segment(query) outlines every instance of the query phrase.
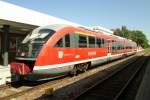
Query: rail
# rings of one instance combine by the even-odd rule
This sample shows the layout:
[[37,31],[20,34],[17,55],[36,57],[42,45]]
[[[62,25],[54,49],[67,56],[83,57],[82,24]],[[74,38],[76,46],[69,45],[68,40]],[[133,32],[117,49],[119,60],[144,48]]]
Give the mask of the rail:
[[[87,99],[97,100],[101,99],[101,100],[105,99],[110,100],[119,100],[117,99],[121,97],[120,96],[123,92],[133,79],[135,76],[140,70],[143,66],[142,65],[148,61],[148,57],[146,56],[147,57],[142,57],[139,59],[129,63],[124,67],[122,67],[122,69],[117,70],[111,74],[110,74],[102,80],[96,83],[90,87],[86,89],[86,90],[79,94],[76,94],[76,97],[73,98],[73,100],[83,100],[89,98]],[[148,55],[150,54],[145,54]]]

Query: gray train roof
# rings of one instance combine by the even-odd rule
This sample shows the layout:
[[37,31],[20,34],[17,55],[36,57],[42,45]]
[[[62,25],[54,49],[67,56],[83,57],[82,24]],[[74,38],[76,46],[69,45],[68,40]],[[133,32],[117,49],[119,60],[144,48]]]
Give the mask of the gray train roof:
[[[44,28],[45,29],[51,29],[55,31],[59,31],[58,30],[68,26],[72,26],[71,25],[59,24],[52,24],[54,25],[49,25],[36,28],[32,33],[35,33]],[[126,40],[133,42],[135,42],[129,39],[124,38],[113,34],[105,34],[107,35],[115,37],[119,39]],[[87,30],[92,31],[93,31],[97,33],[96,31],[90,29],[90,28],[80,26],[82,27],[79,27]]]
[[54,24],[52,25],[42,26],[37,28],[32,31],[35,32],[36,32],[42,29],[51,29],[55,31],[59,31],[58,30],[67,26],[68,26],[70,25],[60,24]]

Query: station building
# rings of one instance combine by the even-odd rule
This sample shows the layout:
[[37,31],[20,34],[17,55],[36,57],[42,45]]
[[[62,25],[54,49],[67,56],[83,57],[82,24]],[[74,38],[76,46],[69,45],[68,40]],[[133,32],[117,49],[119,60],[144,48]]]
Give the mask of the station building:
[[13,58],[15,56],[18,45],[23,39],[26,35],[30,33],[31,31],[37,27],[52,24],[66,24],[70,25],[79,26],[78,24],[74,23],[58,18],[45,14],[35,11],[25,8],[12,4],[2,1],[0,1],[0,64],[5,66],[9,65],[8,64]]

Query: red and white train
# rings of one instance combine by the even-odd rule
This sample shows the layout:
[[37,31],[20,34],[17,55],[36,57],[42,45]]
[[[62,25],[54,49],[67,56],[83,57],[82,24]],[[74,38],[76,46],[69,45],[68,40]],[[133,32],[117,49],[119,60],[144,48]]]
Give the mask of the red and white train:
[[75,27],[67,25],[48,25],[50,26],[40,27],[36,29],[23,40],[18,50],[18,51],[15,62],[11,63],[11,72],[16,75],[19,76],[24,76],[24,77],[29,79],[36,80],[41,79],[47,77],[56,77],[62,75],[64,75],[70,73],[76,74],[77,71],[85,71],[89,68],[87,67],[98,65],[98,64],[117,59],[127,55],[130,55],[136,53],[137,46],[136,43],[130,40],[113,35],[111,35],[100,33],[95,32],[81,27]]

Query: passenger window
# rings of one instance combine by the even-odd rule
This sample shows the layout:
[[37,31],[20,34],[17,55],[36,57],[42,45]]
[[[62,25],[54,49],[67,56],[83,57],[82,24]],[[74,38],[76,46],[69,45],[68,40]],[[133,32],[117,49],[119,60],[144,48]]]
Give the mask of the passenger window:
[[101,46],[101,39],[99,38],[98,37],[96,42],[98,43],[96,43],[98,48],[102,47]]
[[65,47],[70,47],[70,35],[68,33],[65,37]]
[[79,47],[86,48],[87,46],[87,36],[81,35],[79,35]]
[[112,40],[112,51],[115,51],[116,49],[115,45],[116,46],[115,44],[117,42],[114,40]]
[[89,43],[89,48],[95,48],[95,37],[89,37],[91,36],[88,37]]
[[101,47],[105,47],[105,40],[103,38],[101,42]]
[[55,47],[63,47],[63,42],[61,38],[56,44]]

